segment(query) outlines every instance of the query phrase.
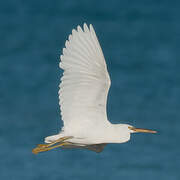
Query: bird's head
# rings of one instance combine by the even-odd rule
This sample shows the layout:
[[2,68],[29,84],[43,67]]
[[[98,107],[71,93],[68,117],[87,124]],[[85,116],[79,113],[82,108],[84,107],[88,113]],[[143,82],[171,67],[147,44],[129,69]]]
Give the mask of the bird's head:
[[130,125],[127,125],[128,130],[129,128],[130,133],[138,133],[136,132],[145,133],[157,133],[157,131],[148,129],[138,128],[134,127]]
[[[113,140],[113,142],[118,142],[118,143],[127,142],[130,138],[131,133],[139,132],[146,133],[156,133],[156,131],[147,129],[137,128],[134,127],[130,125],[126,124],[115,124],[113,125],[115,129],[113,129],[112,135],[114,132],[114,136],[112,137],[115,137]],[[115,141],[114,140],[115,139]]]

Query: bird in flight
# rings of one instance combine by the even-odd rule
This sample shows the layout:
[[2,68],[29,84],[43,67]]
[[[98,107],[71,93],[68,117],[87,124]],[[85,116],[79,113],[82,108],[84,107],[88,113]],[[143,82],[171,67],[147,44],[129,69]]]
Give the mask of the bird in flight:
[[141,132],[144,133],[156,133],[156,131],[152,130],[137,128],[128,124],[113,124],[108,120],[106,110],[107,98],[109,89],[111,83],[106,64],[105,59],[94,29],[92,25],[88,27],[85,23],[82,29],[79,25],[76,30],[74,28],[71,34],[65,44],[65,48],[63,48],[63,53],[60,57],[60,67],[64,70],[59,87],[59,103],[61,111],[61,115],[64,125],[61,130],[57,135],[49,136],[45,138],[45,144],[40,144],[31,151],[35,154],[41,152],[50,150],[58,147],[67,148],[83,148],[97,152],[101,152],[107,143],[122,143],[127,142],[130,138],[131,133]]

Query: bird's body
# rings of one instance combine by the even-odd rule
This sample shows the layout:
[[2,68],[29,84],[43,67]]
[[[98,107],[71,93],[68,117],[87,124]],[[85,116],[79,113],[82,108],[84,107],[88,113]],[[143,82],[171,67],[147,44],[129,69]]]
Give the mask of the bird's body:
[[107,143],[121,143],[126,142],[130,139],[130,135],[128,127],[130,125],[120,124],[114,124],[108,123],[110,124],[106,124],[94,127],[94,125],[91,129],[91,127],[86,128],[84,127],[78,131],[63,132],[63,131],[56,135],[47,137],[45,140],[46,143],[50,143],[62,137],[71,136],[73,136],[73,138],[68,140],[70,142],[82,145],[96,144]]
[[42,151],[47,151],[50,146],[60,142],[59,146],[62,146],[62,141],[64,147],[87,147],[87,149],[101,151],[106,143],[122,143],[128,141],[130,138],[130,133],[137,132],[148,132],[155,133],[155,131],[135,128],[127,124],[113,124],[108,120],[106,110],[107,97],[111,82],[108,72],[104,56],[94,30],[92,25],[88,28],[86,24],[84,24],[84,30],[79,25],[76,30],[72,30],[72,34],[66,42],[63,51],[63,55],[59,58],[61,59],[60,66],[64,71],[63,75],[61,79],[59,94],[59,102],[61,110],[61,114],[64,125],[59,134],[45,138],[45,142],[50,145],[40,145],[34,149],[35,153]]

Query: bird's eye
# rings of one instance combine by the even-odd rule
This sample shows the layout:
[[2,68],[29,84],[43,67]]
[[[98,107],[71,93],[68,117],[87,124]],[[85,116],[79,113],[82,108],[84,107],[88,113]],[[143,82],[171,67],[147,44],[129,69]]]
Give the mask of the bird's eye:
[[128,126],[128,129],[133,130],[135,128],[132,126]]

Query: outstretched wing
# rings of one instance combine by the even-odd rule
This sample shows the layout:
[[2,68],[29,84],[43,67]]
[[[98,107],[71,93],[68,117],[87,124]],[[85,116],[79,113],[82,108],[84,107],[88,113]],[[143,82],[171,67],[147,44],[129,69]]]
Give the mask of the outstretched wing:
[[110,78],[108,73],[104,56],[99,43],[92,25],[88,28],[85,23],[83,31],[79,25],[76,30],[72,29],[72,34],[66,42],[63,51],[63,55],[59,58],[61,59],[60,66],[64,71],[63,75],[61,79],[59,94],[59,104],[60,104],[62,120],[64,121],[64,131],[77,129],[85,127],[89,127],[97,124],[102,123],[108,122],[107,117],[106,110],[106,106],[107,96],[110,85]]

